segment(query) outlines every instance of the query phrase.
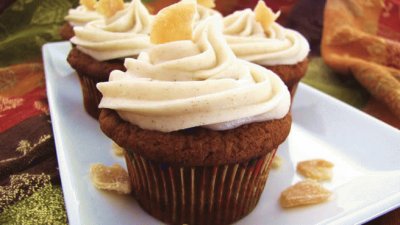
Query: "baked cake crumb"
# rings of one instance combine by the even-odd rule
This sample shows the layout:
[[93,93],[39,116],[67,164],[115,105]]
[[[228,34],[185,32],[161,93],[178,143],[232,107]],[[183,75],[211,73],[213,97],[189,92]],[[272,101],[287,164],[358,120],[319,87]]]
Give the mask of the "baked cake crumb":
[[279,155],[275,155],[275,157],[273,159],[271,163],[271,167],[272,169],[276,169],[280,168],[283,162],[282,156],[281,158]]
[[112,142],[112,149],[115,155],[119,156],[123,156],[124,154],[124,149],[114,142]]

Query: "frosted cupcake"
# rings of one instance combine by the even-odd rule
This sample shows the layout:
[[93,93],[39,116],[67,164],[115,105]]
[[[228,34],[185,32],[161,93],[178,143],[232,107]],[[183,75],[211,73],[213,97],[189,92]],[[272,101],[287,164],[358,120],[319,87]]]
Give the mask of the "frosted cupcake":
[[99,108],[102,108],[99,120],[102,131],[125,150],[125,156],[135,196],[140,205],[151,215],[169,224],[230,224],[251,212],[258,202],[268,176],[269,166],[278,146],[286,139],[291,125],[290,108],[290,93],[280,78],[272,72],[260,66],[236,58],[226,42],[222,33],[222,21],[215,16],[211,16],[198,24],[193,32],[189,29],[194,23],[196,5],[191,2],[179,2],[160,11],[155,20],[151,34],[151,39],[155,45],[140,54],[138,59],[125,59],[126,71],[112,71],[108,82],[103,82],[96,85],[103,95]]
[[75,45],[69,54],[67,59],[70,64],[77,72],[79,76],[83,93],[85,110],[93,117],[97,119],[99,112],[98,107],[101,97],[95,86],[98,82],[107,81],[111,71],[117,69],[124,70],[123,61],[125,57],[135,57],[142,51],[151,46],[149,35],[151,24],[153,17],[147,10],[140,0],[133,0],[126,9],[120,10],[116,10],[114,15],[104,20],[99,20],[93,21],[83,26],[74,27],[75,36],[70,41]]
[[103,19],[103,16],[95,10],[95,5],[96,1],[90,1],[80,0],[80,4],[78,7],[71,9],[68,11],[68,15],[64,18],[66,21],[63,25],[60,30],[60,35],[64,40],[68,40],[74,36],[73,26],[83,26],[89,22],[96,20]]
[[275,14],[267,7],[263,1],[260,1],[253,12],[251,9],[246,9],[232,13],[224,18],[224,31],[225,37],[229,45],[237,57],[255,63],[271,70],[278,74],[288,87],[293,96],[299,81],[304,76],[307,69],[308,62],[307,57],[310,49],[307,40],[301,34],[296,31],[283,27],[275,22],[280,13]]
[[[66,23],[61,27],[60,31],[60,35],[64,40],[68,40],[74,36],[74,34],[73,27],[78,26],[83,26],[90,22],[97,20],[100,20],[105,18],[103,14],[100,13],[96,10],[97,2],[96,0],[80,0],[80,4],[78,7],[71,9],[68,11],[68,15],[65,17]],[[124,8],[128,6],[130,4],[125,2],[124,7]]]

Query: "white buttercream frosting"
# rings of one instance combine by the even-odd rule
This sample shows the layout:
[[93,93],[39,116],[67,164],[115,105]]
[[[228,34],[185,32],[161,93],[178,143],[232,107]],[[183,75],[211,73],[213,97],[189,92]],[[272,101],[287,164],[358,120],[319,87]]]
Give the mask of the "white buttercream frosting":
[[283,27],[275,22],[271,26],[266,32],[260,23],[256,21],[254,12],[248,8],[244,10],[238,11],[224,18],[224,31],[225,37],[229,45],[236,55],[239,58],[262,65],[292,65],[302,61],[307,57],[310,49],[308,42],[301,34],[296,31]]
[[217,11],[213,9],[197,4],[197,12],[195,16],[195,22],[200,22],[211,16],[218,16],[222,19],[223,18],[222,14],[221,14]]
[[137,56],[142,51],[151,46],[149,35],[150,30],[153,17],[142,3],[140,0],[133,0],[125,9],[118,12],[112,17],[108,19],[93,21],[82,27],[74,27],[75,36],[71,40],[72,43],[76,44],[78,49],[87,54],[100,61],[121,58]]
[[72,26],[82,26],[88,23],[89,22],[96,20],[103,19],[103,15],[94,10],[89,9],[82,5],[81,5],[76,8],[72,9],[69,9],[68,14],[65,18],[65,20],[69,22]]
[[184,40],[155,45],[139,55],[138,59],[125,59],[126,72],[118,71],[112,71],[108,82],[99,83],[97,87],[103,95],[99,107],[112,109],[117,111],[121,118],[144,129],[168,132],[199,126],[203,126],[213,129],[220,130],[231,129],[249,123],[283,118],[289,112],[290,100],[290,95],[287,88],[277,75],[262,67],[236,58],[227,44],[221,31],[223,22],[216,16],[212,16],[203,21],[194,29],[193,40]]

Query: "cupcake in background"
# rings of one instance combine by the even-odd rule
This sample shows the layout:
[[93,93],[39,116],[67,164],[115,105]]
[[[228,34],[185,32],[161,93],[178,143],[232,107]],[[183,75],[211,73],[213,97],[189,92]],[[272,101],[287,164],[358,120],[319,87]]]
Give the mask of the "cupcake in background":
[[[103,13],[106,19],[92,21],[83,26],[74,27],[75,36],[70,40],[74,45],[68,56],[67,60],[71,66],[75,69],[80,79],[83,94],[85,110],[93,117],[97,120],[99,113],[98,105],[101,98],[101,94],[96,88],[97,82],[107,81],[111,70],[124,70],[123,61],[125,57],[135,57],[142,51],[151,46],[149,35],[151,25],[153,17],[140,0],[134,0],[125,8],[122,0],[104,0],[100,0],[96,9]],[[104,9],[100,11],[99,7]],[[111,3],[113,7],[109,7]]]
[[78,7],[68,10],[68,14],[65,18],[66,21],[60,30],[60,36],[61,36],[63,40],[68,40],[74,36],[74,34],[73,27],[78,26],[83,26],[90,22],[95,20],[104,19],[104,16],[96,10],[97,0],[81,0],[79,1],[80,5]]
[[310,50],[308,42],[299,32],[283,27],[274,21],[279,17],[279,13],[273,13],[271,9],[266,6],[264,2],[260,0],[254,10],[248,9],[237,11],[229,15],[224,18],[224,31],[225,37],[229,45],[237,57],[260,65],[277,73],[288,87],[293,98],[298,83],[305,74],[307,69],[308,63],[307,57]]
[[[113,10],[98,10],[97,8],[99,0],[80,0],[80,5],[79,6],[68,11],[68,15],[64,18],[66,21],[60,29],[60,35],[63,40],[68,40],[72,38],[75,34],[73,28],[76,26],[84,26],[88,23],[97,20],[102,20],[106,18],[103,14]],[[129,5],[129,3],[120,4],[119,1],[111,0],[106,1],[102,0],[102,5],[107,4],[107,7],[116,8],[114,9],[121,10],[126,9]]]
[[251,212],[256,205],[264,188],[268,175],[270,164],[278,147],[288,136],[291,124],[290,107],[290,93],[280,78],[271,71],[252,63],[237,58],[229,47],[222,33],[222,20],[217,16],[211,16],[195,25],[196,6],[195,2],[183,1],[161,10],[155,18],[150,36],[153,46],[141,53],[137,59],[125,58],[126,71],[118,70],[111,72],[109,82],[102,82],[96,85],[103,95],[100,105],[101,111],[99,119],[101,129],[104,133],[125,150],[125,156],[134,194],[139,204],[151,215],[169,224],[230,224]]

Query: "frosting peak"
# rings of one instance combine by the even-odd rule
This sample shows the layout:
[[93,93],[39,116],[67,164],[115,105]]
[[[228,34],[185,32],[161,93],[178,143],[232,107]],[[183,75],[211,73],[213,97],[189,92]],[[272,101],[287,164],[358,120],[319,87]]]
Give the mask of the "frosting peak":
[[262,25],[256,21],[255,16],[255,15],[251,9],[246,9],[241,11],[237,11],[230,15],[224,18],[224,34],[245,37],[251,36],[256,37],[266,37],[266,33],[265,35]]
[[65,18],[72,26],[82,26],[88,23],[89,22],[103,18],[103,16],[96,11],[94,10],[89,9],[86,7],[82,5],[81,5],[76,8],[72,9],[69,9],[68,14]]
[[237,59],[227,44],[221,31],[222,25],[221,20],[214,15],[199,23],[195,28],[192,40],[175,41],[153,46],[147,51],[141,53],[137,59],[125,59],[126,72],[118,71],[113,71],[108,82],[99,83],[97,87],[103,95],[99,108],[110,108],[116,110],[123,119],[144,129],[168,132],[199,126],[205,126],[211,129],[221,130],[234,128],[246,123],[282,118],[288,113],[290,102],[290,95],[285,85],[275,74],[259,66]]
[[237,11],[230,15],[224,18],[224,32],[226,39],[236,56],[242,59],[263,65],[291,65],[302,61],[307,57],[309,50],[309,45],[306,39],[301,34],[296,31],[282,27],[274,21],[268,30],[264,30],[261,24],[257,22],[253,10],[247,9],[241,11]]
[[133,0],[126,8],[116,13],[113,17],[106,19],[104,24],[99,24],[99,27],[102,27],[104,30],[112,32],[131,32],[141,34],[148,34],[150,30],[151,24],[151,16],[146,7],[142,4],[140,0]]
[[132,2],[124,9],[116,13],[112,18],[93,21],[82,27],[74,27],[75,37],[71,38],[71,42],[77,45],[78,49],[87,54],[100,61],[138,55],[143,50],[147,48],[151,45],[148,33],[149,33],[151,25],[152,17],[140,0],[132,0]]
[[222,15],[217,11],[213,9],[209,8],[199,4],[197,4],[197,13],[195,17],[195,21],[198,22],[202,21],[211,16],[215,16],[216,15],[220,17],[222,20]]

